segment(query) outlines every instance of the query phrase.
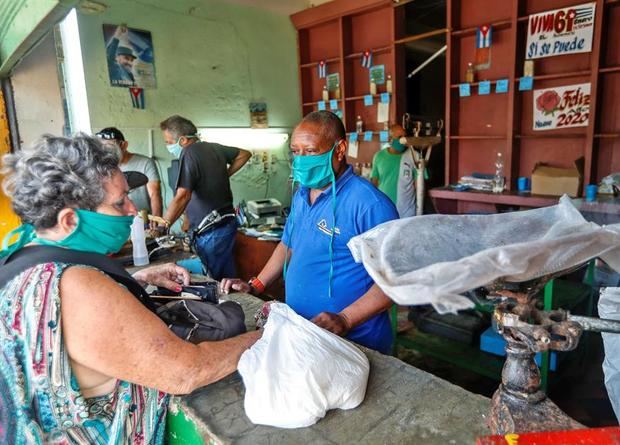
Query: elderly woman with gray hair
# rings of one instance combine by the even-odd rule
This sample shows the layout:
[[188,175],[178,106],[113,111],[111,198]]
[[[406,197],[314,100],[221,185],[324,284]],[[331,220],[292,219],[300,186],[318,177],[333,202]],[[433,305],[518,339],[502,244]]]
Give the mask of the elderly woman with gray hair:
[[[177,338],[158,317],[146,308],[126,289],[96,268],[49,261],[32,267],[11,279],[0,290],[0,443],[145,444],[162,444],[168,394],[183,394],[220,379],[235,370],[241,354],[258,339],[259,333],[254,332],[217,342],[205,342],[195,345]],[[12,199],[13,208],[24,224],[6,238],[0,258],[33,245],[49,245],[104,255],[118,251],[127,239],[136,209],[128,197],[128,185],[118,165],[117,155],[104,148],[98,140],[84,135],[71,138],[46,136],[29,149],[4,157],[5,190]],[[187,271],[172,264],[142,270],[134,276],[138,281],[174,288],[190,279]],[[17,240],[9,246],[7,241],[16,236]]]

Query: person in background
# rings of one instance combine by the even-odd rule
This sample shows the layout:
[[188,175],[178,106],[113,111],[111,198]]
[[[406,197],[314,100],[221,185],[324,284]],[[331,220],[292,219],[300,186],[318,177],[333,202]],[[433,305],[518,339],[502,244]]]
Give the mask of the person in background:
[[107,44],[106,49],[109,75],[112,85],[134,86],[135,82],[135,78],[133,72],[133,65],[136,59],[136,56],[129,41],[128,30],[126,26],[122,25],[117,27],[114,34]]
[[319,111],[308,114],[294,130],[291,140],[291,150],[293,154],[293,179],[301,185],[293,198],[291,213],[286,224],[282,240],[263,269],[248,283],[236,278],[227,278],[221,282],[222,292],[237,291],[259,294],[284,271],[285,277],[285,302],[301,316],[334,333],[386,354],[391,353],[393,337],[387,310],[393,303],[374,282],[361,263],[356,263],[347,245],[350,239],[382,223],[399,218],[393,203],[366,180],[354,174],[346,160],[347,144],[345,129],[339,117],[328,111]]
[[107,127],[95,134],[107,144],[112,144],[120,150],[121,156],[119,166],[122,172],[136,171],[145,175],[148,179],[147,185],[134,189],[129,192],[129,197],[139,211],[146,209],[150,215],[162,216],[162,202],[160,181],[160,177],[154,161],[148,157],[128,151],[128,142],[121,131],[114,127]]
[[[235,370],[241,354],[260,338],[259,330],[220,341],[193,344],[179,338],[150,310],[123,286],[97,268],[58,262],[50,262],[30,267],[0,286],[0,341],[3,351],[0,358],[0,444],[26,443],[83,444],[105,445],[114,444],[163,445],[169,394],[185,394],[222,378]],[[17,240],[0,251],[0,259],[19,251],[26,257],[36,245],[49,245],[80,252],[104,255],[117,252],[128,238],[136,210],[128,196],[128,184],[118,165],[117,153],[103,147],[99,139],[77,134],[72,138],[46,136],[29,148],[3,158],[4,187],[23,225],[5,238],[5,245],[17,234]],[[189,283],[189,271],[171,263],[147,268],[135,273],[134,278],[142,285],[151,284],[177,291]]]
[[216,280],[235,275],[233,252],[237,228],[237,222],[233,205],[233,198],[229,178],[239,170],[251,157],[251,152],[239,148],[201,141],[199,139],[196,126],[189,120],[178,115],[174,115],[161,122],[160,127],[168,150],[174,157],[179,159],[179,174],[175,187],[176,192],[165,213],[164,218],[168,226],[172,225],[185,211],[190,231],[196,231],[205,217],[215,210],[221,215],[233,215],[222,219],[206,231],[194,237],[193,245],[208,274]]
[[390,127],[390,146],[386,149],[380,151],[375,154],[372,165],[372,169],[370,177],[372,183],[380,190],[387,195],[396,206],[399,214],[400,218],[415,216],[416,212],[415,206],[414,163],[411,150],[405,145],[401,143],[399,139],[405,135],[405,131],[401,125],[395,124]]

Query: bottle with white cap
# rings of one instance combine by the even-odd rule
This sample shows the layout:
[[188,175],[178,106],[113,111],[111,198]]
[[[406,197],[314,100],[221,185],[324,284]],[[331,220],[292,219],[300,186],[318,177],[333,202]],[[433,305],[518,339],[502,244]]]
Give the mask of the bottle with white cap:
[[139,214],[134,219],[131,228],[131,237],[133,248],[133,258],[134,266],[143,266],[149,264],[149,258],[146,246],[144,223],[145,222]]

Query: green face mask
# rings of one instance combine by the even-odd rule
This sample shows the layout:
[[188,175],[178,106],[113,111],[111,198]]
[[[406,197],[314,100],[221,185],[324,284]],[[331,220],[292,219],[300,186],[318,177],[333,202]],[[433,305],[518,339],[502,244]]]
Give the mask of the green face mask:
[[407,148],[407,146],[401,143],[399,139],[395,138],[391,140],[391,147],[396,151],[400,153],[404,152]]
[[336,141],[330,151],[320,155],[313,155],[297,156],[293,159],[292,168],[294,181],[298,182],[303,186],[313,189],[320,189],[324,187],[330,182],[334,182],[334,174],[332,164],[332,156],[338,141]]
[[[293,180],[306,187],[319,189],[331,182],[332,205],[333,225],[332,232],[330,237],[329,248],[330,266],[328,280],[328,297],[332,298],[333,264],[333,249],[334,235],[336,227],[336,180],[332,165],[332,155],[339,141],[336,141],[330,151],[321,155],[309,156],[297,156],[293,161]],[[292,202],[289,217],[291,221],[291,227],[290,232],[293,233],[294,217],[294,211]],[[287,245],[283,272],[285,280],[288,264],[288,247]]]
[[[51,241],[37,237],[31,224],[24,225],[10,233],[5,238],[2,251],[0,257],[13,252],[33,241],[39,244],[55,246],[81,251],[97,253],[105,255],[118,252],[129,237],[134,216],[114,216],[81,209],[75,209],[78,221],[74,231],[63,239],[58,241]],[[10,246],[6,245],[14,234],[19,236],[18,240]]]

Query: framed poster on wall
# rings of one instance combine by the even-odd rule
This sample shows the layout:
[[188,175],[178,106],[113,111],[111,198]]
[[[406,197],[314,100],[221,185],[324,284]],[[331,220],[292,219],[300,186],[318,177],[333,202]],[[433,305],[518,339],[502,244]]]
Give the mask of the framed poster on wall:
[[595,15],[595,2],[562,8],[529,16],[525,59],[532,59],[577,53],[590,52],[592,48],[592,44]]
[[135,29],[122,25],[103,24],[104,40],[106,47],[107,66],[111,86],[126,87],[156,88],[156,82],[152,38],[149,31]]
[[533,130],[549,130],[563,128],[587,126],[589,121],[590,91],[590,83],[586,83],[574,85],[557,87],[545,89],[535,90],[533,96]]

